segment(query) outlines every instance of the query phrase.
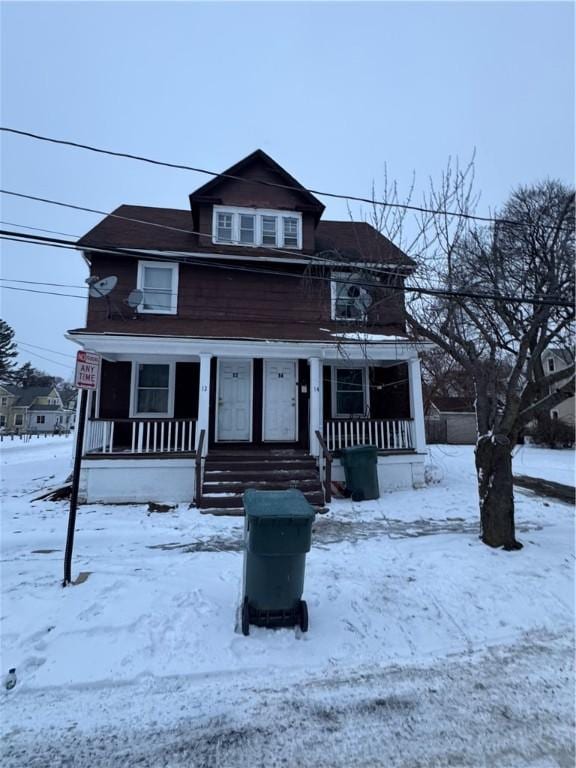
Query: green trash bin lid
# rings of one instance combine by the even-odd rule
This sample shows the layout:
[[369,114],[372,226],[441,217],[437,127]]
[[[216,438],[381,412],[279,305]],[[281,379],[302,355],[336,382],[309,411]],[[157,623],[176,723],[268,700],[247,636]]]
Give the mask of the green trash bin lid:
[[262,519],[295,520],[302,522],[315,519],[315,511],[300,490],[294,489],[268,491],[249,489],[244,492],[244,508],[246,516],[252,519]]
[[369,445],[359,445],[341,449],[341,456],[344,461],[351,464],[363,463],[366,460],[377,460],[378,452],[377,446]]

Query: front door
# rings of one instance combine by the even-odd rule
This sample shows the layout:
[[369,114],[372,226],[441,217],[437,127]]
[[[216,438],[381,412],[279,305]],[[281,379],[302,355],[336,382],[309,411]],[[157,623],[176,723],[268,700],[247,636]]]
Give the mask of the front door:
[[296,361],[286,361],[264,360],[264,388],[263,441],[297,441],[297,402],[296,379]]
[[216,440],[221,441],[251,441],[252,366],[251,360],[230,360],[220,359],[219,364],[218,383],[217,433]]

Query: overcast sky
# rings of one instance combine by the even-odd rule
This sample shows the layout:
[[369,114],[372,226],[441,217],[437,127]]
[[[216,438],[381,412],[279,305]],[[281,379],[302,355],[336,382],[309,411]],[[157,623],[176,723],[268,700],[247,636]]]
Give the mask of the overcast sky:
[[[310,3],[3,2],[2,7],[2,125],[104,147],[222,171],[260,146],[303,184],[318,189],[365,196],[382,178],[385,162],[402,189],[407,189],[414,169],[420,187],[440,173],[450,155],[466,160],[476,147],[480,214],[500,206],[515,187],[553,176],[571,184],[574,178],[574,9],[571,3],[538,2]],[[187,195],[208,178],[193,173],[159,168],[2,134],[2,188],[108,211],[124,203],[187,209]],[[2,317],[15,329],[21,360],[65,378],[71,374],[76,346],[64,339],[65,330],[84,326],[86,268],[79,253],[8,242],[2,246]],[[2,221],[80,236],[99,221],[99,216],[1,196]],[[346,204],[325,198],[325,218],[347,218]],[[73,294],[67,297],[9,290],[6,286]]]

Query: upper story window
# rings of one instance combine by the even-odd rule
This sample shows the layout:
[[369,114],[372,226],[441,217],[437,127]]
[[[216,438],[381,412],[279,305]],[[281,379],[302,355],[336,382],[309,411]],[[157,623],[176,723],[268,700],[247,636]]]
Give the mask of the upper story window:
[[372,297],[369,291],[363,284],[366,280],[361,274],[346,272],[332,272],[332,319],[336,320],[359,321],[366,321],[368,310],[372,303]]
[[256,209],[234,208],[214,206],[213,225],[213,242],[220,244],[273,247],[275,248],[302,249],[302,219],[301,214],[297,213],[286,214],[280,211],[264,209]]
[[8,398],[6,397],[2,397],[0,403],[1,401],[1,406],[6,406],[8,401]]
[[137,310],[141,313],[168,314],[176,314],[177,310],[178,282],[178,263],[173,263],[139,261],[138,268],[137,288],[143,292],[143,299]]
[[549,357],[547,363],[548,361],[548,372],[552,374],[555,370],[555,362],[553,357]]

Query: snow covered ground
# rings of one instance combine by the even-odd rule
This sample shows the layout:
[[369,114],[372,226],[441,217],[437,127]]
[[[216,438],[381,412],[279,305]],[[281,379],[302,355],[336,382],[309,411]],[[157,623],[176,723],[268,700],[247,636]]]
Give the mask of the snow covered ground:
[[574,449],[547,449],[532,445],[523,445],[517,447],[514,452],[513,463],[513,470],[515,474],[544,479],[572,486],[576,485],[576,474],[575,453]]
[[73,573],[90,572],[83,585],[61,588],[68,503],[31,501],[41,490],[62,481],[70,471],[71,439],[52,438],[22,446],[2,445],[2,670],[17,667],[17,688],[1,693],[4,766],[271,766],[430,766],[434,765],[566,767],[574,765],[573,726],[574,531],[572,507],[517,491],[517,529],[525,549],[512,553],[490,550],[479,542],[472,447],[434,446],[430,449],[431,476],[440,481],[423,490],[388,493],[376,502],[337,501],[314,523],[314,546],[307,560],[305,594],[310,610],[310,631],[252,629],[248,639],[237,631],[237,608],[241,599],[242,519],[205,516],[183,505],[167,513],[149,513],[145,505],[79,507]]

